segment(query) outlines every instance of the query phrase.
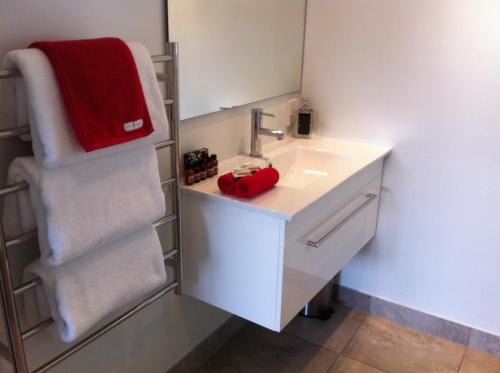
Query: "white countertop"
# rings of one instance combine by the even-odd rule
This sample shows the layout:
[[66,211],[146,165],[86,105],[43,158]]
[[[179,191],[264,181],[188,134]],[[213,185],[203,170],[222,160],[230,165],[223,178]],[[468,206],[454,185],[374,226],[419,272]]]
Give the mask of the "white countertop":
[[293,216],[349,178],[374,162],[388,155],[391,151],[391,147],[377,146],[338,139],[315,136],[311,139],[300,139],[290,138],[264,146],[264,157],[269,158],[274,167],[280,172],[280,180],[275,187],[250,199],[242,199],[221,193],[217,185],[217,178],[240,164],[251,162],[266,166],[266,161],[244,155],[239,155],[223,161],[219,162],[219,175],[205,180],[191,186],[182,185],[182,193],[189,193],[229,203],[249,209],[291,220]]

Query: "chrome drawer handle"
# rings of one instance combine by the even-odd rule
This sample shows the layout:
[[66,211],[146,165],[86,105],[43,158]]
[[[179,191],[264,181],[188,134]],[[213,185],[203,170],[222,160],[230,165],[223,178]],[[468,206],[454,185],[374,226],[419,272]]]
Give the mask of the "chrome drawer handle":
[[332,234],[336,232],[340,227],[348,221],[361,210],[365,207],[371,202],[377,198],[377,195],[369,193],[363,196],[367,198],[358,206],[354,209],[345,217],[338,223],[333,227],[318,240],[316,241],[308,240],[306,245],[317,248],[320,247],[323,242]]

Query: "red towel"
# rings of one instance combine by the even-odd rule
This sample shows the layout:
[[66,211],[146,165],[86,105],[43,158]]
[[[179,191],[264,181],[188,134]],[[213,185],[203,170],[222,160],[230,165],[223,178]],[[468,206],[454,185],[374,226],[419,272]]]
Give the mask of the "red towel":
[[46,41],[32,43],[30,47],[41,49],[49,59],[55,73],[63,98],[68,116],[79,142],[87,152],[97,149],[126,142],[149,135],[153,130],[137,68],[132,54],[125,42],[116,38],[102,38],[96,39],[50,42]]
[[233,176],[231,172],[225,174],[220,176],[217,181],[218,186],[221,192],[227,194],[234,194],[237,181]]
[[256,172],[251,175],[241,178],[236,184],[235,195],[240,198],[247,198],[252,197],[273,187],[279,180],[279,172],[275,168],[269,167]]

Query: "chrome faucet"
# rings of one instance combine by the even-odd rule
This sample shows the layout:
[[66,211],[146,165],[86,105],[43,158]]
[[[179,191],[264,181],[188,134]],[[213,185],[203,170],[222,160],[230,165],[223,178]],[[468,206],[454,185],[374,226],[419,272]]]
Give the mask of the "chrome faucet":
[[259,135],[263,135],[276,137],[279,140],[283,140],[285,135],[283,131],[279,130],[275,130],[269,129],[263,127],[263,116],[275,117],[275,115],[273,114],[264,113],[262,108],[251,108],[251,147],[250,156],[257,157],[262,157],[262,145],[260,140]]

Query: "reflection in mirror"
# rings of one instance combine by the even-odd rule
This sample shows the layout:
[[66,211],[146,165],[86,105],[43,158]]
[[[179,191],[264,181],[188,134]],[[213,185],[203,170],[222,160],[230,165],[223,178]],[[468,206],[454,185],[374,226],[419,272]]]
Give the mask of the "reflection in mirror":
[[301,78],[306,0],[168,0],[168,40],[179,42],[179,64],[180,114],[182,120],[188,118],[285,94],[300,91],[301,87]]

